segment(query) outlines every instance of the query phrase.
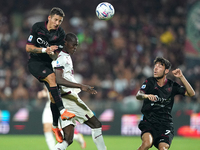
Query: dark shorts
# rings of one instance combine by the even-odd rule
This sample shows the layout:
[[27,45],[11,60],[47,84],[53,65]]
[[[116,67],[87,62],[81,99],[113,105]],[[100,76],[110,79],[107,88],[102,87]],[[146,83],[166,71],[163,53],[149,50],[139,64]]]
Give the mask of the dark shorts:
[[42,79],[46,78],[49,74],[54,73],[51,63],[47,62],[37,61],[39,60],[34,60],[30,59],[28,63],[28,68],[30,73],[41,82],[44,82],[40,79]]
[[174,136],[174,130],[172,125],[162,125],[158,123],[159,124],[152,124],[146,121],[147,120],[142,120],[139,124],[139,128],[142,132],[141,135],[141,138],[143,134],[148,132],[152,134],[153,138],[153,145],[157,148],[158,148],[159,143],[163,142],[169,144],[170,147],[172,140]]

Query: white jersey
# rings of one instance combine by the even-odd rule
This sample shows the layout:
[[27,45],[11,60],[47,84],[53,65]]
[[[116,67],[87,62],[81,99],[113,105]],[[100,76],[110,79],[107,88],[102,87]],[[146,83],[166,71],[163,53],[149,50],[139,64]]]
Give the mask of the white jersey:
[[[95,115],[93,113],[86,104],[82,101],[78,95],[78,94],[81,90],[78,88],[70,88],[63,86],[61,86],[61,94],[71,92],[71,93],[64,95],[62,95],[63,104],[66,109],[70,112],[75,114],[76,116],[73,118],[69,120],[66,120],[64,121],[60,118],[61,127],[63,128],[71,124],[76,125],[76,121],[80,122],[78,123],[83,123]],[[63,70],[63,78],[64,78],[69,81],[77,83],[77,82],[74,77],[73,67],[73,63],[72,62],[71,57],[69,54],[62,51],[61,51],[58,56],[57,60],[56,60],[52,62],[52,67],[56,69],[56,68],[59,69],[59,68]]]
[[[77,82],[74,77],[74,73],[72,60],[70,55],[68,53],[61,51],[58,56],[58,58],[54,61],[52,61],[52,67],[55,68],[61,68],[63,71],[63,78],[64,78],[69,81],[77,83]],[[63,86],[60,86],[61,90],[61,94],[70,92],[72,93],[76,93],[76,94],[80,92],[81,91],[80,88],[71,88]]]

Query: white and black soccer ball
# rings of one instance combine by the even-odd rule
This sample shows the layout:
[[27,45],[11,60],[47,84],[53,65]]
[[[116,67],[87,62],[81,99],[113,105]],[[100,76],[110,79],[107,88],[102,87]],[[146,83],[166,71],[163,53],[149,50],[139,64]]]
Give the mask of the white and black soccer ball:
[[114,8],[110,3],[106,2],[103,2],[99,4],[96,8],[96,13],[97,17],[101,20],[108,20],[112,18],[114,16],[115,12]]

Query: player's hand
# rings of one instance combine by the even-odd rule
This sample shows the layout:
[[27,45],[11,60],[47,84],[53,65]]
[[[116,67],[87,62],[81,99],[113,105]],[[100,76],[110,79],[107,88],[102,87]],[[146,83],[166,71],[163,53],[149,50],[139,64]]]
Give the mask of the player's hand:
[[95,88],[88,85],[81,85],[81,90],[85,91],[91,94],[97,94],[97,91],[94,89]]
[[155,95],[150,94],[146,96],[148,97],[147,98],[151,101],[156,101],[157,99]]
[[183,76],[182,72],[179,68],[172,71],[172,72],[175,77],[180,78]]
[[56,45],[52,45],[54,46],[47,47],[46,52],[48,55],[54,55],[54,51],[58,49],[58,46]]

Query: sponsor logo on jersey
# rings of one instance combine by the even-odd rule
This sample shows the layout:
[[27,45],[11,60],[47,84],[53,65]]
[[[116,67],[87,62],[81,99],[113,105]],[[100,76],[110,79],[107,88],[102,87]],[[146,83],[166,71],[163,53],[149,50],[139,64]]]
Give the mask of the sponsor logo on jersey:
[[146,87],[146,85],[142,85],[141,89],[145,89]]
[[33,36],[31,34],[28,39],[29,42],[31,42],[33,38]]
[[49,43],[41,38],[40,37],[36,39],[37,43],[39,43],[41,45],[45,45],[45,47],[50,47]]

